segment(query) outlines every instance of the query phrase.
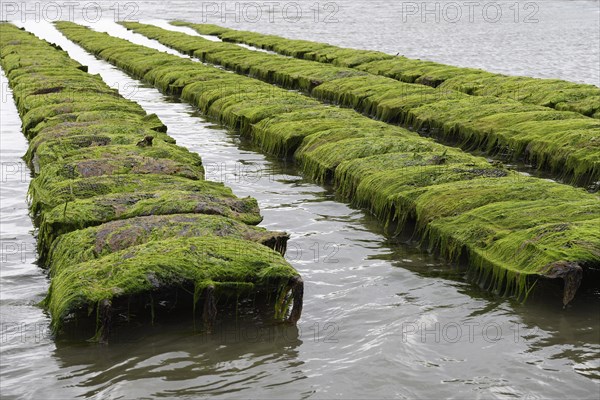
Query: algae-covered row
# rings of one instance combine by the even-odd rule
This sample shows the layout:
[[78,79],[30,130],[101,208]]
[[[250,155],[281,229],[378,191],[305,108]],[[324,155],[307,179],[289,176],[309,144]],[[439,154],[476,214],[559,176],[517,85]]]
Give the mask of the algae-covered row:
[[141,46],[72,23],[62,22],[56,25],[62,33],[99,57],[105,59],[165,92],[180,94],[184,100],[198,107],[204,113],[250,137],[265,150],[280,155],[292,155],[306,174],[320,181],[333,180],[338,191],[358,205],[367,208],[387,224],[413,222],[424,243],[451,259],[466,256],[474,277],[488,288],[524,297],[537,277],[565,279],[564,304],[572,299],[582,279],[591,279],[586,273],[600,265],[600,197],[581,189],[540,179],[527,177],[456,149],[442,145],[402,128],[369,119],[351,110],[325,105],[307,97],[245,76],[228,73],[219,69]]
[[378,51],[343,48],[327,44],[302,40],[287,39],[279,36],[262,34],[248,31],[240,31],[207,24],[195,24],[176,20],[173,25],[190,27],[202,34],[215,35],[225,41],[247,44],[291,57],[351,68],[409,83],[415,83],[460,91],[469,95],[508,98],[528,103],[554,108],[558,110],[571,111],[595,118],[600,118],[600,88],[592,85],[575,83],[556,79],[541,79],[519,76],[508,76],[477,69],[446,65],[434,62],[391,55]]
[[66,52],[8,23],[1,23],[0,62],[9,80],[29,145],[25,159],[34,172],[29,191],[31,213],[38,227],[38,249],[40,264],[48,268],[51,284],[45,303],[56,331],[68,321],[89,317],[97,319],[97,338],[106,339],[110,326],[124,315],[148,313],[150,309],[184,306],[194,310],[197,303],[204,305],[203,316],[208,328],[214,319],[218,299],[264,295],[274,300],[276,317],[297,321],[301,312],[302,282],[298,274],[283,258],[288,235],[255,227],[262,220],[255,198],[237,198],[224,184],[205,181],[202,161],[198,155],[176,145],[156,115],[147,115],[139,105],[122,97],[106,85],[99,76],[88,74],[85,67],[71,59]]
[[586,186],[600,180],[600,121],[573,112],[561,111],[509,99],[487,96],[470,96],[457,91],[401,82],[352,69],[252,51],[230,43],[214,42],[202,38],[143,24],[130,22],[122,24],[127,28],[209,63],[218,64],[234,71],[291,89],[307,91],[315,98],[349,107],[386,122],[399,123],[418,131],[460,144],[465,149],[483,151],[506,160],[523,160],[573,183]]

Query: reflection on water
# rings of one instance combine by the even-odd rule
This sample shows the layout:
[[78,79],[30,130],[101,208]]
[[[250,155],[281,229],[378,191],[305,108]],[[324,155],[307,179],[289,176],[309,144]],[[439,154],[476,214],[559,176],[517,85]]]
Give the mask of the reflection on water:
[[[121,332],[110,346],[110,351],[101,346],[58,342],[53,355],[62,369],[72,371],[63,379],[76,379],[85,396],[97,395],[101,398],[116,397],[124,391],[130,399],[147,396],[160,397],[178,396],[229,395],[250,390],[258,385],[275,387],[306,378],[302,366],[302,361],[298,361],[298,347],[301,343],[297,327],[277,325],[270,326],[247,317],[237,320],[221,321],[212,335],[190,334],[189,323],[173,320],[164,320],[154,326],[135,327]],[[278,371],[277,376],[271,376],[272,365],[277,365]]]
[[[211,336],[195,330],[188,316],[175,315],[155,323],[116,329],[114,341],[107,347],[64,338],[55,342],[47,333],[48,319],[35,304],[44,297],[48,282],[34,263],[32,249],[25,258],[9,257],[1,265],[0,296],[3,331],[1,354],[2,396],[58,398],[81,396],[97,398],[160,398],[214,396],[232,398],[331,398],[336,397],[501,398],[597,398],[599,377],[600,323],[597,310],[600,303],[598,293],[580,293],[570,309],[561,310],[559,298],[537,296],[523,306],[486,292],[462,279],[464,271],[443,262],[433,255],[385,237],[380,224],[370,216],[343,203],[331,191],[303,179],[291,164],[261,155],[249,143],[203,119],[192,108],[132,80],[109,65],[90,56],[45,24],[26,24],[34,33],[60,44],[68,53],[147,110],[158,114],[178,143],[202,155],[209,179],[223,181],[240,196],[251,195],[259,200],[266,228],[288,231],[292,236],[287,257],[303,276],[306,284],[304,314],[297,328],[279,326],[255,313],[222,318]],[[22,241],[35,248],[25,202],[28,179],[2,181],[2,239]],[[17,162],[26,149],[14,104],[2,102],[2,161]],[[164,50],[155,43],[107,22],[95,27]]]

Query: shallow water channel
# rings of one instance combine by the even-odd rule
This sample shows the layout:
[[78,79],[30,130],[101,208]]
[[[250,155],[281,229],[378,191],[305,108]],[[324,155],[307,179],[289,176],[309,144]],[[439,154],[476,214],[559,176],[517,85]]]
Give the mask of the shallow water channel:
[[[257,317],[244,316],[219,323],[211,336],[195,331],[189,320],[167,321],[120,330],[108,347],[65,339],[56,341],[48,333],[49,318],[36,305],[48,290],[45,276],[35,263],[35,239],[25,203],[29,174],[19,157],[25,152],[26,144],[6,80],[2,74],[1,154],[2,158],[2,263],[0,273],[1,370],[0,389],[3,398],[62,398],[91,396],[97,398],[157,398],[217,396],[229,398],[507,398],[597,398],[600,390],[600,321],[598,315],[600,292],[581,292],[568,310],[561,309],[559,301],[537,296],[524,305],[492,295],[465,281],[461,270],[411,245],[399,243],[384,236],[382,227],[374,218],[342,202],[330,190],[303,179],[292,164],[265,156],[238,136],[203,118],[191,107],[135,81],[107,63],[94,58],[59,34],[50,24],[23,24],[40,37],[59,44],[93,73],[99,73],[108,84],[160,117],[178,143],[203,156],[207,179],[222,181],[238,195],[258,198],[264,219],[262,226],[291,233],[287,258],[305,279],[305,310],[297,328],[283,329]],[[93,27],[153,48],[176,53],[108,21]]]

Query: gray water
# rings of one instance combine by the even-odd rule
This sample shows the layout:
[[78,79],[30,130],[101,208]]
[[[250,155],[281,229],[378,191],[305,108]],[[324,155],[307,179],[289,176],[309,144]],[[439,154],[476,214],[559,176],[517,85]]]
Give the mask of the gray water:
[[431,1],[351,0],[237,1],[233,0],[117,1],[76,2],[44,1],[25,0],[21,1],[3,1],[0,10],[0,19],[29,22],[65,19],[95,21],[99,19],[126,20],[177,19],[218,24],[236,29],[245,29],[293,38],[313,40],[347,47],[379,50],[387,53],[463,66],[475,67],[506,74],[565,79],[600,86],[600,2],[596,0],[509,0],[487,1],[447,0]]
[[[304,313],[297,329],[278,327],[251,315],[234,322],[220,322],[211,336],[195,332],[190,321],[171,321],[119,330],[109,347],[65,339],[56,340],[48,334],[48,318],[36,305],[48,290],[44,273],[35,264],[35,240],[25,201],[29,175],[19,158],[27,147],[20,129],[20,121],[2,75],[1,131],[2,181],[0,201],[2,252],[0,275],[0,394],[5,398],[191,398],[204,396],[234,398],[597,398],[600,394],[599,292],[581,292],[571,307],[563,311],[557,298],[535,297],[524,306],[489,294],[463,280],[462,272],[421,250],[386,239],[374,218],[339,201],[331,191],[301,178],[293,166],[264,156],[234,134],[201,118],[194,109],[135,81],[67,41],[47,23],[25,23],[26,28],[44,38],[57,43],[127,97],[139,103],[149,112],[156,112],[179,144],[199,153],[205,162],[208,179],[223,181],[241,196],[250,195],[258,198],[264,218],[263,226],[292,234],[287,258],[304,277],[306,288]],[[172,51],[106,21],[93,27],[176,54]],[[192,17],[175,6],[159,11],[162,16]],[[348,33],[329,28],[329,35],[345,41]],[[357,40],[355,48],[369,43]],[[580,71],[568,77],[577,81]],[[263,32],[275,27],[265,24]]]

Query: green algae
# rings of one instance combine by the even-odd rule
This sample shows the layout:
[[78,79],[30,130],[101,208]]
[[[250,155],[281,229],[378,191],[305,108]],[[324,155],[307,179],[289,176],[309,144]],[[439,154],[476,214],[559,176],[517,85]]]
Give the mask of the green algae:
[[[423,141],[411,140],[409,136],[385,136],[385,132],[375,132],[370,135],[364,133],[359,129],[346,129],[341,131],[328,131],[318,134],[318,138],[313,138],[317,133],[306,140],[307,144],[302,146],[296,153],[296,157],[306,174],[318,182],[324,182],[328,176],[332,176],[334,171],[340,163],[360,158],[391,153],[405,152],[413,154],[423,152],[434,152],[433,146],[424,145]],[[440,148],[440,154],[446,150]]]
[[339,126],[342,121],[349,122],[356,128],[373,126],[372,121],[366,120],[352,111],[335,107],[324,107],[320,105],[311,108],[307,107],[299,110],[273,116],[254,124],[251,134],[252,140],[261,147],[262,151],[281,156],[288,156],[293,154],[304,141],[304,139],[314,134],[324,132],[331,129],[346,129]]
[[46,165],[35,178],[32,184],[36,191],[30,193],[34,196],[39,195],[40,191],[46,191],[48,187],[56,187],[57,183],[76,179],[97,177],[101,176],[133,174],[140,175],[169,175],[178,176],[194,180],[202,180],[204,170],[192,168],[185,164],[181,164],[168,159],[156,159],[129,155],[125,156],[114,155],[111,157],[99,158],[68,162],[62,161]]
[[65,155],[75,153],[84,148],[93,147],[123,145],[135,145],[146,137],[151,136],[154,140],[174,144],[174,140],[166,135],[136,126],[111,125],[96,121],[86,122],[67,122],[45,127],[30,141],[28,150],[24,157],[25,161],[31,164],[35,163],[39,165],[54,162]]
[[291,94],[287,96],[276,97],[269,95],[254,94],[244,95],[236,94],[221,98],[215,101],[207,111],[207,115],[219,120],[222,123],[239,130],[244,133],[247,133],[252,125],[262,120],[275,115],[306,107],[310,107],[319,104],[315,101],[310,101],[300,96],[295,96]]
[[[216,25],[212,24],[202,24],[201,28],[197,31],[201,34],[208,35],[219,35],[226,32],[232,31],[230,29]],[[173,26],[187,26],[187,23],[183,21],[172,21]]]
[[403,82],[414,83],[460,91],[475,96],[491,96],[511,99],[566,111],[573,111],[596,119],[600,118],[600,89],[593,85],[580,84],[554,79],[542,79],[504,75],[471,68],[457,67],[433,62],[386,54],[381,52],[342,48],[326,44],[292,39],[246,31],[238,31],[210,25],[189,23],[175,20],[172,25],[189,27],[203,34],[216,35],[225,41],[247,44],[295,58],[333,64],[339,66],[355,68],[372,74],[386,76]]
[[125,192],[96,196],[86,199],[78,199],[55,207],[43,213],[40,219],[38,241],[40,255],[44,256],[44,249],[49,248],[57,236],[71,231],[101,224],[106,222],[125,219],[140,216],[197,213],[221,215],[236,219],[248,224],[255,225],[262,221],[256,200],[252,198],[240,199],[234,196],[228,188],[215,183],[205,182],[205,188],[201,191],[189,191],[177,190],[146,192],[142,191],[131,193]]
[[[442,254],[455,258],[465,253],[479,272],[480,280],[487,288],[499,293],[514,285],[513,289],[525,296],[527,292],[527,276],[539,276],[553,278],[552,271],[555,266],[566,263],[571,271],[584,267],[597,265],[600,258],[599,235],[597,227],[599,221],[592,212],[580,216],[580,221],[565,223],[559,216],[546,223],[547,212],[559,212],[568,211],[573,204],[565,204],[552,208],[545,204],[528,204],[524,207],[518,202],[507,201],[503,203],[481,207],[475,216],[473,212],[466,213],[461,216],[438,220],[428,227],[428,235],[435,238],[431,244],[442,250]],[[571,301],[581,279],[573,283],[565,278],[565,295],[562,301],[565,305]],[[497,222],[513,218],[522,218],[521,229],[506,230],[503,222],[500,227]],[[532,216],[542,217],[543,221],[536,221]],[[514,268],[515,265],[524,265],[524,268]]]
[[378,83],[379,78],[355,77],[326,83],[314,89],[313,95],[318,98],[358,108],[385,121],[404,124],[416,130],[426,132],[456,143],[465,149],[484,150],[489,154],[502,157],[510,161],[521,160],[534,164],[537,168],[546,170],[574,184],[585,185],[598,180],[598,131],[600,124],[594,119],[584,118],[574,113],[553,111],[543,107],[523,104],[512,100],[451,94],[446,99],[428,89],[411,92],[409,88],[390,93],[374,94],[386,83]]
[[600,92],[597,87],[590,85],[576,84],[554,79],[540,79],[521,77],[513,77],[487,73],[483,73],[476,76],[463,76],[455,73],[451,78],[444,81],[442,87],[458,90],[465,91],[462,87],[468,87],[469,94],[502,97],[552,108],[564,111],[570,111],[594,118],[598,118],[597,114],[600,109]]
[[161,240],[155,240],[106,255],[97,259],[70,266],[59,271],[53,276],[46,303],[52,317],[54,329],[58,329],[60,322],[68,318],[70,314],[85,315],[90,313],[89,307],[106,300],[110,301],[158,291],[160,288],[187,287],[195,287],[197,291],[212,285],[217,291],[232,291],[239,296],[257,289],[270,290],[287,284],[289,280],[297,276],[296,272],[283,258],[280,254],[261,245],[245,240],[212,236],[208,237],[176,238]]
[[129,174],[112,175],[64,180],[55,182],[51,185],[40,185],[38,179],[33,179],[29,188],[30,206],[31,213],[35,216],[39,213],[78,199],[84,199],[114,193],[132,193],[146,191],[156,191],[162,189],[169,189],[201,192],[206,189],[218,188],[215,183],[187,179],[171,175],[149,174],[141,175]]
[[[28,138],[31,136],[26,133],[37,125],[43,122],[47,119],[63,114],[69,114],[76,121],[83,121],[91,119],[79,119],[77,114],[88,112],[90,106],[87,97],[84,97],[63,103],[59,104],[52,104],[39,107],[28,112],[22,117],[23,124],[23,128]],[[111,98],[95,103],[94,113],[102,115],[103,112],[114,111],[125,115],[129,110],[133,111],[137,111],[137,107],[128,106],[121,101],[113,101]]]
[[118,111],[92,111],[94,110],[75,113],[63,113],[45,119],[29,130],[26,134],[30,140],[33,140],[41,133],[49,131],[55,132],[57,130],[62,131],[63,128],[67,130],[74,126],[91,125],[95,125],[95,128],[90,128],[90,131],[80,131],[79,133],[99,132],[99,128],[103,131],[109,130],[111,131],[127,129],[131,132],[134,129],[157,137],[166,142],[175,143],[174,139],[166,135],[157,135],[160,133],[166,133],[166,128],[158,118],[154,114],[146,115],[131,114]]
[[[79,148],[72,151],[66,151],[58,147],[59,151],[51,153],[46,152],[36,153],[40,166],[55,164],[53,168],[47,168],[46,176],[55,175],[70,178],[117,173],[127,173],[131,171],[135,173],[158,173],[177,174],[194,179],[203,179],[202,161],[196,153],[191,153],[186,149],[160,140],[149,135],[141,138],[136,144],[126,145],[117,145],[91,146],[87,148]],[[145,138],[151,141],[151,145],[141,145]],[[58,172],[51,173],[50,170],[64,172],[59,174]],[[63,165],[63,168],[57,168],[57,165]],[[66,171],[71,171],[67,175]]]
[[75,231],[60,236],[51,248],[46,262],[51,266],[50,274],[54,275],[74,264],[78,264],[99,258],[121,250],[147,243],[154,240],[163,240],[172,238],[216,236],[242,239],[260,243],[277,251],[283,255],[285,251],[288,235],[281,232],[270,232],[263,228],[248,225],[233,219],[215,215],[193,214],[178,214],[176,215],[153,215],[110,222],[97,226]]
[[[179,146],[166,133],[167,128],[155,114],[148,114],[137,104],[121,97],[98,77],[85,73],[87,68],[70,59],[66,53],[9,24],[0,23],[0,63],[7,74],[23,124],[23,132],[31,141],[25,159],[35,172],[29,188],[30,210],[38,227],[38,261],[51,270],[51,288],[45,303],[53,319],[52,326],[58,332],[63,323],[74,316],[87,318],[95,311],[99,323],[96,340],[106,340],[120,300],[136,297],[170,295],[177,292],[177,282],[184,290],[199,291],[193,303],[203,299],[205,306],[205,323],[210,326],[216,313],[213,290],[238,296],[264,290],[268,294],[283,293],[293,299],[294,308],[291,312],[276,303],[275,316],[295,323],[300,316],[302,299],[301,278],[283,259],[288,235],[255,227],[262,219],[255,199],[237,197],[223,184],[204,181],[204,171],[200,157]],[[152,62],[142,61],[133,71],[142,73],[164,63],[156,56]],[[140,284],[137,273],[143,269],[149,284]],[[128,265],[116,277],[117,259]],[[112,55],[117,58],[128,52],[115,50]],[[98,300],[96,295],[113,293]],[[194,259],[199,254],[205,254],[205,259]]]
[[[549,185],[540,180],[512,173],[506,177],[494,179],[478,179],[449,184],[444,184],[427,187],[427,190],[417,189],[411,192],[409,196],[416,204],[415,211],[417,220],[424,223],[423,228],[428,221],[462,214],[466,212],[491,203],[509,201],[540,200],[558,202],[569,202],[576,196],[576,192],[569,190],[560,185]],[[502,191],[497,190],[502,187]],[[399,214],[400,210],[395,210]]]
[[[438,156],[425,159],[418,165],[412,165],[410,158],[406,167],[389,170],[372,171],[373,173],[365,176],[355,183],[355,190],[353,198],[354,203],[362,207],[368,207],[376,216],[389,223],[392,216],[396,214],[395,208],[396,206],[392,200],[399,194],[413,189],[452,182],[456,182],[484,177],[492,179],[493,178],[506,176],[507,171],[484,165],[476,165],[472,163],[460,163],[438,164]],[[409,156],[405,153],[400,153],[400,158],[403,162]],[[364,163],[369,163],[372,158],[364,158]],[[403,212],[403,219],[411,215]]]
[[[393,77],[367,74],[347,67],[376,64],[380,67],[394,57],[375,52],[338,48],[331,46],[304,52],[302,58],[312,61],[299,60],[249,50],[232,44],[209,41],[205,39],[144,24],[128,22],[121,25],[187,54],[192,54],[204,61],[220,65],[228,69],[290,89],[302,90],[321,100],[349,107],[383,121],[406,125],[422,132],[435,135],[458,144],[468,150],[482,150],[493,156],[526,162],[548,171],[571,183],[584,186],[600,179],[596,159],[598,151],[594,143],[590,148],[583,148],[573,142],[572,128],[561,135],[556,133],[556,146],[548,146],[546,139],[522,129],[517,136],[514,126],[519,113],[535,114],[540,126],[551,126],[551,119],[580,119],[573,124],[594,122],[576,113],[553,111],[549,106],[562,110],[570,110],[565,105],[565,98],[574,99],[578,90],[583,94],[576,101],[591,102],[596,98],[589,88],[572,88],[568,93],[561,89],[561,81],[542,80],[545,100],[533,101],[533,97],[542,95],[533,91],[528,83],[532,79],[519,77],[496,81],[490,85],[501,93],[462,89],[454,85],[440,85],[452,76],[456,68],[429,62],[413,62],[410,71],[419,73],[410,79],[401,79],[410,83],[399,82]],[[574,135],[594,137],[599,126],[590,123],[585,132],[580,130]],[[528,89],[511,98],[501,94],[505,91],[512,91],[524,83]],[[461,69],[464,74],[481,80],[485,73],[477,70]],[[285,150],[280,144],[274,143],[265,147],[266,151],[280,153]],[[268,37],[259,47],[269,49],[280,48]],[[243,36],[247,33],[229,31],[222,36],[229,38]],[[498,117],[495,125],[490,125],[489,116]],[[212,117],[221,118],[223,114],[218,111]],[[591,115],[596,111],[591,109],[583,115]],[[561,95],[551,95],[552,90],[558,91]],[[233,85],[229,85],[229,90],[234,91]]]
[[[423,240],[453,261],[461,254],[467,255],[473,278],[487,285],[491,276],[495,276],[495,289],[503,289],[506,294],[524,297],[529,291],[529,276],[566,279],[565,293],[576,290],[571,270],[597,267],[598,263],[594,250],[598,245],[597,234],[589,235],[589,240],[568,242],[573,249],[567,252],[558,251],[564,244],[558,235],[548,235],[543,248],[523,246],[524,241],[537,241],[537,224],[569,224],[575,227],[600,217],[597,196],[576,188],[536,178],[529,178],[485,160],[421,137],[404,129],[372,120],[351,111],[314,103],[297,95],[275,87],[267,94],[262,83],[243,76],[237,76],[203,65],[192,66],[189,60],[166,56],[159,72],[132,73],[141,80],[148,76],[165,82],[153,84],[165,92],[189,70],[195,77],[180,89],[182,98],[231,128],[238,129],[273,153],[294,156],[307,173],[320,180],[331,178],[337,190],[356,205],[367,208],[388,225],[395,221],[401,228],[411,219]],[[514,114],[520,123],[529,123],[515,112],[518,103],[490,97],[471,97],[459,91],[443,91],[422,85],[409,85],[386,78],[365,75],[337,79],[317,85],[311,92],[330,92],[331,100],[403,120],[419,129],[443,129],[428,119],[439,102],[439,113],[452,113],[451,102],[472,109],[481,121],[492,124],[494,119]],[[141,70],[135,64],[147,65],[145,58],[152,58],[157,52],[72,24],[60,23],[59,28],[84,47],[103,52],[98,46],[102,42],[105,48],[128,48],[111,61],[129,71]],[[535,122],[575,121],[583,118],[527,104],[521,111],[534,115]],[[468,119],[463,110],[452,117],[468,127]],[[496,251],[492,239],[502,237],[504,249]],[[287,295],[280,295],[277,302],[284,308],[289,301]],[[177,74],[167,75],[165,71],[179,63]],[[432,109],[422,109],[418,114],[411,111],[432,104]],[[488,227],[486,222],[493,212],[494,223]],[[457,233],[449,221],[457,221]],[[395,90],[385,89],[393,81]],[[510,237],[520,237],[522,241],[510,241]],[[537,260],[531,270],[529,260]],[[505,209],[508,218],[500,217]],[[501,114],[492,112],[498,106]],[[517,258],[510,254],[524,253]],[[554,219],[544,216],[554,213]],[[451,198],[441,197],[446,192]]]

